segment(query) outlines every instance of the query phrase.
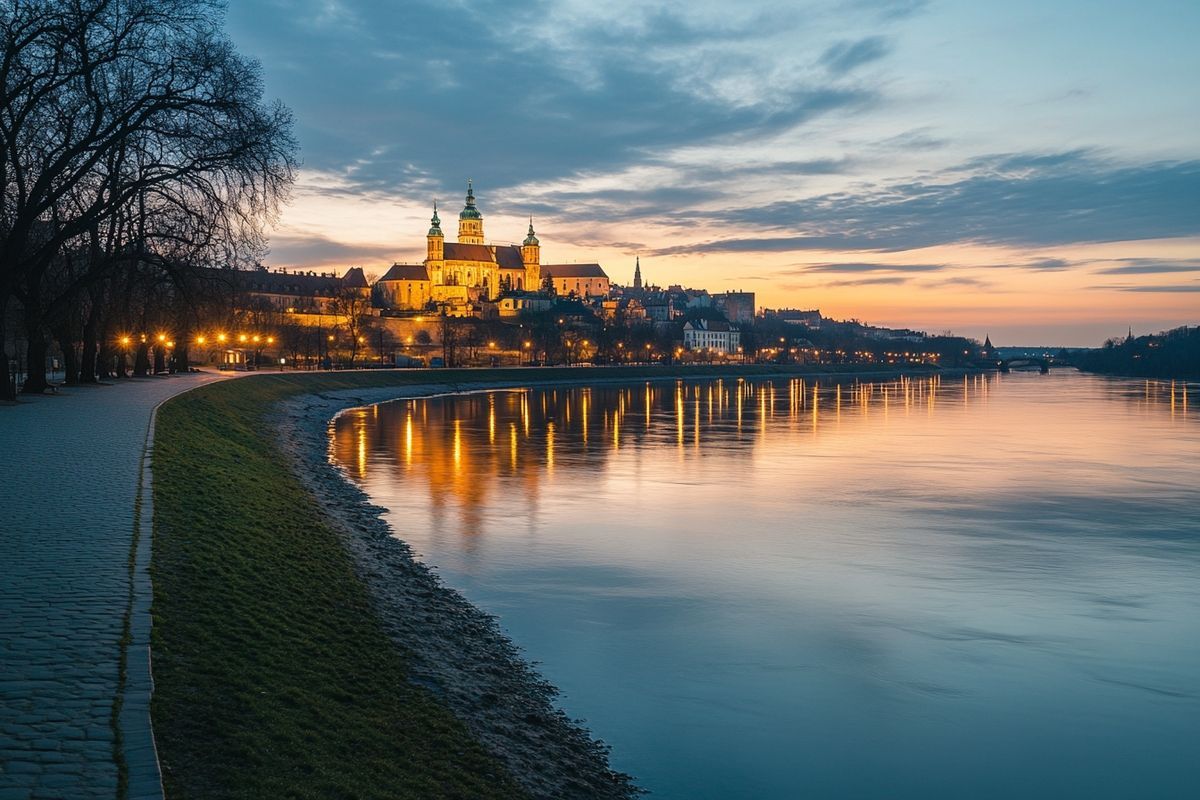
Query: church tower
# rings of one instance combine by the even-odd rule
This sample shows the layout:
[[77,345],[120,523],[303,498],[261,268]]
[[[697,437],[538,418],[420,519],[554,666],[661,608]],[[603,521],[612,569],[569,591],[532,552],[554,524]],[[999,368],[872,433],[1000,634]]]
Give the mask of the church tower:
[[427,236],[427,251],[426,268],[432,284],[437,285],[443,283],[444,257],[444,236],[442,231],[435,201],[431,223]]
[[476,207],[472,183],[469,178],[465,206],[459,216],[459,227],[458,242],[465,244],[484,244],[483,223],[483,217]]
[[522,259],[525,269],[525,276],[524,287],[530,291],[537,291],[540,287],[541,282],[540,263],[540,243],[535,235],[532,223],[532,218],[530,218],[528,233],[522,245],[521,252]]
[[642,275],[640,269],[640,256],[636,258],[635,266],[635,270],[633,282],[633,288],[635,291],[639,291],[643,289]]

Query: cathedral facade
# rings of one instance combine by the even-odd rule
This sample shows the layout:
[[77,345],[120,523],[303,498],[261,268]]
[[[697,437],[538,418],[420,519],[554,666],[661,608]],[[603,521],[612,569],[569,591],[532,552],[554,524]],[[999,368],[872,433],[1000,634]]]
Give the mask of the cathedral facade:
[[472,185],[469,180],[464,208],[459,214],[457,242],[446,242],[436,204],[427,235],[426,259],[420,264],[395,264],[375,285],[375,304],[391,309],[419,311],[434,306],[449,309],[464,309],[473,303],[497,298],[502,292],[540,290],[547,277],[561,295],[574,292],[579,296],[602,296],[608,293],[608,279],[598,264],[542,265],[539,241],[530,222],[527,234],[521,245],[489,245],[484,238],[483,217],[477,207]]

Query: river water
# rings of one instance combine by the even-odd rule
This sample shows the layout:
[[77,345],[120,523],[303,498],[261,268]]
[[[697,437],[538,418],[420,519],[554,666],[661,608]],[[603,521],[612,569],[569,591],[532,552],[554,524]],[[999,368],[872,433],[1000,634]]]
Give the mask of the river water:
[[562,693],[562,706],[612,746],[612,762],[660,798],[1191,798],[1200,787],[1200,387],[1052,373],[866,382],[735,380],[501,391],[394,402],[347,412],[332,425],[332,458],[382,507],[392,528],[450,584],[492,614]]

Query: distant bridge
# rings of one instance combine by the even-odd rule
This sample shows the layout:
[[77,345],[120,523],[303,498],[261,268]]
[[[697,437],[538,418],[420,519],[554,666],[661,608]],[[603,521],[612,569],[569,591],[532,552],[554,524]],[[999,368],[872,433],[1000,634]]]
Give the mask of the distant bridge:
[[1029,357],[1023,356],[1015,358],[998,360],[997,364],[1000,372],[1007,373],[1014,369],[1022,370],[1036,368],[1042,374],[1047,374],[1052,363],[1047,359],[1034,356]]

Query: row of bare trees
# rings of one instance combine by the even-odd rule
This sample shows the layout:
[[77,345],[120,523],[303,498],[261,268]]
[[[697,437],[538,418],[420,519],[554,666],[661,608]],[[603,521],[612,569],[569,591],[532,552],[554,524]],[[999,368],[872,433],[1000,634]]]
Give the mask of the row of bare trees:
[[297,165],[289,111],[281,105],[264,102],[259,64],[238,54],[222,31],[223,7],[217,0],[8,0],[0,10],[0,185],[0,324],[1,340],[0,396],[12,397],[9,363],[14,327],[22,334],[28,371],[23,391],[40,392],[46,388],[45,362],[51,337],[63,352],[68,381],[94,381],[104,376],[121,333],[187,325],[207,291],[213,267],[236,267],[255,259],[263,250],[265,228],[285,198]]

